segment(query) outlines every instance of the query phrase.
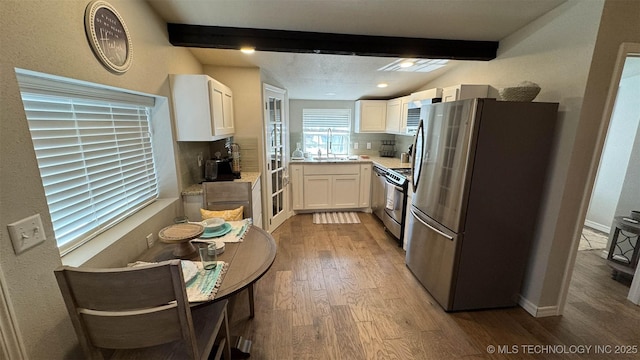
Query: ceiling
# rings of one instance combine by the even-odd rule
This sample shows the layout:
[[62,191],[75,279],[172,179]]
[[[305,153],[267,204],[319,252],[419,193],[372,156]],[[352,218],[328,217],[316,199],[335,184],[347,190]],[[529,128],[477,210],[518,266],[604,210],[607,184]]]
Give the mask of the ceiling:
[[[167,23],[350,34],[459,40],[476,40],[499,41],[567,0],[196,0],[146,0]],[[256,52],[250,56],[237,50],[192,48],[193,55],[204,65],[259,67],[271,78],[287,89],[290,99],[353,100],[367,98],[389,98],[410,93],[455,66],[460,61],[451,61],[445,66],[429,73],[377,71],[382,67],[396,60],[392,58],[338,55],[268,52]],[[375,86],[381,82],[388,83],[388,87],[381,89]]]

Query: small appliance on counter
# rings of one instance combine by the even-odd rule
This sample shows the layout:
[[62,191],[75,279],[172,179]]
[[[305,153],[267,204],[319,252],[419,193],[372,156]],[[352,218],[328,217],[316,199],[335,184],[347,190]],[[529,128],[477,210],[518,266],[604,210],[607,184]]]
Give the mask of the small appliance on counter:
[[231,164],[231,159],[215,159],[207,160],[205,164],[205,181],[232,181],[236,178],[232,171]]

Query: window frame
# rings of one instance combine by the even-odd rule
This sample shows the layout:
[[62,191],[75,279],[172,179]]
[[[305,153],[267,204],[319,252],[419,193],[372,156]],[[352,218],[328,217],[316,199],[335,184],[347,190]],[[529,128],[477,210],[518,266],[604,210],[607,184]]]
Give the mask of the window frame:
[[[335,155],[349,155],[352,127],[352,111],[348,108],[329,108],[325,109],[311,108],[303,108],[302,121],[302,140],[303,152],[308,152],[315,156],[319,149],[326,156],[327,154],[328,130],[332,129],[332,142],[331,153]],[[314,142],[315,146],[310,145],[307,138],[310,133],[318,139]],[[334,143],[341,143],[341,148],[336,151]]]
[[[29,98],[46,96],[51,95],[74,98],[86,102],[106,102],[114,104],[117,109],[124,103],[128,107],[144,108],[146,114],[141,117],[146,125],[138,128],[134,126],[133,130],[143,134],[146,127],[148,127],[146,138],[141,134],[139,141],[142,145],[136,145],[139,153],[143,147],[147,146],[145,164],[151,164],[152,170],[146,169],[146,175],[151,174],[152,180],[135,181],[131,183],[151,185],[152,190],[145,192],[144,198],[134,202],[132,206],[127,205],[124,210],[118,211],[116,215],[108,216],[95,226],[87,227],[85,232],[62,244],[56,233],[56,242],[61,255],[65,255],[100,235],[159,199],[161,181],[157,166],[156,152],[154,148],[152,117],[156,110],[156,100],[155,96],[107,86],[15,68],[16,73],[22,97],[23,93]],[[45,194],[55,234],[56,224],[51,212],[51,204],[49,196]],[[37,167],[41,168],[39,158]],[[120,121],[112,120],[114,124]],[[135,154],[139,159],[141,154]],[[123,116],[128,119],[128,114]]]

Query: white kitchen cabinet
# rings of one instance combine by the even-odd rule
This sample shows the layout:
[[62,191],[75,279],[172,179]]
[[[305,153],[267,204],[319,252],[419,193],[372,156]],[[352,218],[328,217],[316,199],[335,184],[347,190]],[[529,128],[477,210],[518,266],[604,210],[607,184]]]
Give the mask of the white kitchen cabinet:
[[206,75],[170,75],[170,82],[175,123],[176,127],[176,140],[181,141],[212,141],[222,139],[233,135],[235,130],[234,125],[233,96],[230,88]]
[[365,208],[369,207],[370,197],[371,163],[327,163],[323,164],[296,164],[290,166],[292,189],[293,210],[329,210]]
[[332,175],[305,175],[303,184],[304,192],[304,209],[327,209],[332,208]]
[[460,84],[450,87],[446,87],[442,89],[442,101],[446,102],[474,98],[484,98],[488,96],[489,92],[489,85],[480,85]]
[[387,101],[386,108],[386,125],[385,127],[386,133],[397,134],[401,133],[402,111],[402,98],[396,98]]
[[360,177],[359,200],[359,207],[370,207],[371,191],[371,186],[372,166],[370,163],[360,164]]
[[384,133],[386,130],[386,112],[387,100],[359,100],[355,102],[355,132],[360,133]]
[[303,175],[303,164],[293,164],[289,166],[290,172],[292,192],[292,210],[300,210],[304,208],[304,201],[303,184],[304,180]]

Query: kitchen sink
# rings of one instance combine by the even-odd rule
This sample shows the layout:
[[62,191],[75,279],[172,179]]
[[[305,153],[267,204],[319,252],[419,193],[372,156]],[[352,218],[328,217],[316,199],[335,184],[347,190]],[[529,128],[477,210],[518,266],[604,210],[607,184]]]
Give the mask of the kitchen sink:
[[358,160],[358,156],[353,155],[355,156],[333,156],[329,157],[325,156],[317,156],[313,157],[313,160],[318,161],[350,161]]

